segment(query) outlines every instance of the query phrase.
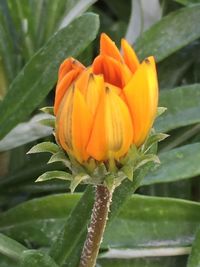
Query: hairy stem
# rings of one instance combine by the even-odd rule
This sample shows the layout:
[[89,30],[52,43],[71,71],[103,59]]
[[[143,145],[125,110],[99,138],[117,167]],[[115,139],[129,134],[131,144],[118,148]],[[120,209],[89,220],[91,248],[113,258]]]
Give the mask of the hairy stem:
[[95,196],[95,200],[92,212],[90,224],[88,228],[88,232],[87,236],[83,249],[80,262],[79,267],[94,267],[96,263],[97,258],[100,246],[103,236],[107,220],[110,206],[112,197],[112,193],[107,189],[107,187],[101,185],[97,185],[96,188]]

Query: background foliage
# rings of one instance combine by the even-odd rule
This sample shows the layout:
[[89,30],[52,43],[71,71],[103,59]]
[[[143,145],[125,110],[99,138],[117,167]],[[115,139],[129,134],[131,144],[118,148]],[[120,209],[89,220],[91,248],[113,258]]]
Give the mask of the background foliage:
[[[37,122],[44,116],[37,111],[43,106],[52,105],[58,67],[62,60],[69,56],[77,57],[88,65],[98,51],[99,32],[107,32],[118,44],[124,35],[135,48],[141,60],[151,54],[155,56],[157,63],[160,88],[160,106],[167,106],[167,112],[156,121],[155,129],[171,134],[169,138],[161,143],[158,149],[161,165],[135,173],[134,182],[126,181],[115,192],[109,221],[97,266],[106,267],[116,266],[131,267],[167,267],[179,266],[196,267],[200,266],[200,234],[199,230],[200,220],[200,185],[199,181],[200,169],[200,63],[199,55],[200,49],[200,0],[164,0],[159,2],[155,0],[112,0],[108,1],[82,0],[0,0],[0,156],[0,267],[46,266],[51,267],[61,266],[76,267],[85,236],[93,200],[93,188],[89,187],[79,186],[75,194],[69,193],[69,185],[65,182],[55,180],[50,182],[34,183],[35,179],[45,171],[55,169],[62,170],[63,166],[55,163],[46,165],[47,155],[25,155],[31,146],[42,140],[49,140],[52,129]],[[137,194],[132,195],[135,190]]]

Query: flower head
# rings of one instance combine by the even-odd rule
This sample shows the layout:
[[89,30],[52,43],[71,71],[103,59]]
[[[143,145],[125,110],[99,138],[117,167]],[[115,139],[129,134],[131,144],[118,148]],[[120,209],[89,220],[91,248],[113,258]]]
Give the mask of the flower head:
[[158,90],[157,77],[154,58],[150,57],[140,63],[134,51],[127,41],[123,39],[121,43],[122,55],[114,43],[107,35],[102,33],[100,43],[100,53],[94,60],[91,66],[87,68],[77,61],[72,58],[66,59],[61,65],[59,70],[54,107],[54,111],[56,118],[56,127],[55,132],[57,141],[60,145],[68,154],[72,155],[81,163],[88,160],[89,158],[93,158],[98,161],[105,161],[111,159],[119,160],[126,155],[131,145],[133,144],[138,147],[142,145],[147,137],[154,121],[157,109],[158,95]]

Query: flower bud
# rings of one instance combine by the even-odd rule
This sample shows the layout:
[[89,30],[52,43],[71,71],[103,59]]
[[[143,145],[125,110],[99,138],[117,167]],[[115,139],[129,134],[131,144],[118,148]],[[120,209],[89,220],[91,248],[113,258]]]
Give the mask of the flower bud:
[[94,60],[91,66],[87,68],[77,61],[71,58],[65,60],[61,65],[59,72],[55,98],[54,111],[56,118],[56,124],[55,133],[57,141],[63,149],[81,163],[85,162],[92,158],[98,161],[106,161],[112,159],[118,161],[127,154],[132,144],[139,148],[142,145],[147,137],[155,119],[158,100],[158,90],[157,77],[154,58],[150,57],[140,63],[132,47],[123,39],[121,43],[122,55],[114,43],[106,34],[102,34],[100,42],[100,53]]

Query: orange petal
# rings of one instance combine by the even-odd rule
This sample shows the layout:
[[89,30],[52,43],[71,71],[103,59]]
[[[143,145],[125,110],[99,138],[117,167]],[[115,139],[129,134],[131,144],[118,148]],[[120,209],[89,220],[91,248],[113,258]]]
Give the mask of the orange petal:
[[90,67],[88,68],[80,74],[76,81],[76,86],[84,96],[86,95],[89,79],[90,75],[92,71],[92,68]]
[[110,159],[118,159],[126,154],[132,142],[133,135],[132,128],[132,123],[128,108],[125,104],[115,92],[111,89],[107,87],[101,99],[100,103],[98,107],[97,112],[89,141],[87,148],[87,151],[91,156],[100,161]]
[[104,33],[102,33],[100,39],[100,54],[102,55],[106,55],[111,57],[117,60],[118,61],[122,62],[123,60],[121,55],[118,49],[113,41]]
[[58,114],[56,118],[56,136],[58,141],[65,151],[66,150],[69,154],[72,154],[79,162],[83,162],[83,161],[88,159],[88,155],[86,151],[86,145],[87,145],[91,130],[92,119],[89,110],[81,93],[77,88],[70,87],[65,96],[59,108]]
[[85,69],[84,65],[83,65],[78,61],[71,57],[69,58],[68,58],[61,63],[58,74],[58,81],[59,83],[61,79],[62,81],[62,79],[67,73],[73,69],[78,70],[80,70],[80,72]]
[[56,87],[56,91],[54,105],[54,114],[56,115],[61,101],[64,95],[69,87],[75,79],[76,79],[80,72],[78,71],[80,70],[71,70],[63,77],[57,85]]
[[81,162],[87,160],[89,156],[87,152],[86,153],[86,148],[89,138],[91,130],[92,124],[92,117],[88,107],[87,106],[84,99],[82,95],[78,89],[75,89],[74,99],[73,108],[72,120],[73,128],[72,126],[73,146],[74,150],[73,152],[78,161]]
[[68,58],[62,63],[59,69],[58,79],[58,83],[57,83],[55,96],[54,107],[54,114],[56,115],[60,103],[65,93],[69,87],[72,83],[85,68],[81,63],[72,58]]
[[121,44],[123,57],[126,64],[128,66],[132,73],[134,73],[136,71],[140,64],[136,54],[135,55],[135,51],[133,49],[125,39],[122,39]]
[[135,73],[133,77],[124,89],[123,91],[131,113],[133,124],[133,132],[134,130],[133,139],[133,143],[139,146],[144,142],[147,136],[155,118],[157,108],[158,98],[158,89],[157,76],[155,66],[155,62],[153,57],[149,57],[148,59],[144,60]]
[[66,93],[59,107],[56,117],[56,125],[55,130],[56,138],[58,142],[65,151],[73,153],[72,152],[73,148],[72,143],[72,122],[71,124],[72,118],[73,106],[74,90],[74,86],[71,86]]
[[94,74],[102,74],[104,77],[105,82],[107,82],[120,88],[122,88],[127,84],[130,79],[131,75],[131,73],[126,66],[126,65],[121,63],[110,57],[106,56],[103,56],[99,55],[101,56],[96,57],[92,65]]

